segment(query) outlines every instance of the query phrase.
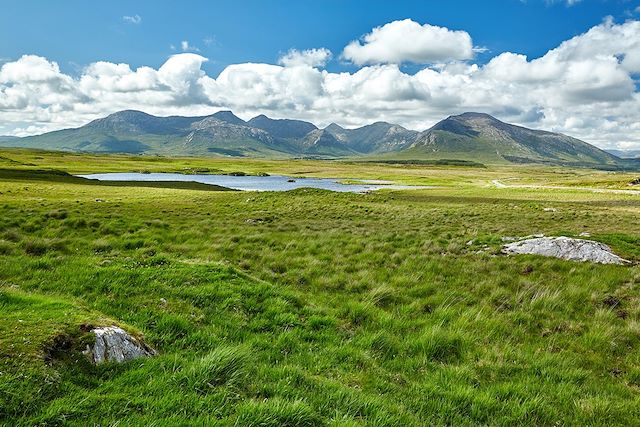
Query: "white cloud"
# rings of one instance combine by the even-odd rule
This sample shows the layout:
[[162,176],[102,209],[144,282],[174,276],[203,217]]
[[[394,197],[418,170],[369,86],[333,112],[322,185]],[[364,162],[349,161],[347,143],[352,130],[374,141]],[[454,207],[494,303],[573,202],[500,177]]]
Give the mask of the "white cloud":
[[301,51],[294,49],[289,50],[288,52],[279,59],[278,63],[282,65],[291,67],[296,66],[307,65],[313,67],[323,67],[332,58],[332,52],[325,48],[320,48],[318,49],[312,49]]
[[123,21],[132,24],[139,24],[142,22],[142,18],[139,15],[135,14],[137,15],[128,16],[126,15],[122,17]]
[[186,40],[182,41],[181,40],[180,46],[182,51],[185,52],[198,52],[201,50],[195,46],[190,45],[188,41]]
[[545,0],[548,5],[554,4],[557,3],[563,3],[568,7],[574,6],[575,5],[581,2],[583,0]]
[[464,31],[454,31],[444,27],[440,27],[427,24],[422,25],[409,19],[395,21],[376,28],[362,37],[362,41],[354,40],[345,47],[342,57],[358,65],[371,64],[412,62],[420,64],[424,64],[455,60],[464,60],[473,58],[473,47],[470,35]]
[[566,41],[537,59],[509,52],[495,56],[486,64],[480,65],[465,61],[454,61],[426,67],[414,74],[405,73],[397,63],[363,66],[354,72],[331,72],[320,68],[330,53],[322,49],[289,52],[280,59],[281,65],[250,63],[228,65],[217,77],[208,76],[202,68],[207,59],[195,53],[182,53],[171,56],[160,68],[142,67],[133,69],[127,64],[96,62],[83,69],[77,78],[63,73],[56,63],[31,54],[0,66],[0,121],[6,129],[3,133],[28,134],[81,125],[91,120],[122,109],[137,109],[158,115],[202,115],[229,108],[245,119],[263,113],[271,116],[310,120],[321,126],[334,121],[344,126],[359,126],[379,120],[397,123],[413,129],[425,129],[447,115],[470,111],[488,112],[504,120],[528,126],[563,132],[603,147],[640,148],[640,93],[636,87],[640,66],[640,21],[628,21],[620,25],[608,20],[583,34]]

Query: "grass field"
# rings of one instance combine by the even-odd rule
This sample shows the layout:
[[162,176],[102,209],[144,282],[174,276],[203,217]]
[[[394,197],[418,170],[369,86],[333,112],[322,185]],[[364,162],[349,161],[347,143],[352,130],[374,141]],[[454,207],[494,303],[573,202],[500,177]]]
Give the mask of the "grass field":
[[[640,425],[640,194],[592,191],[634,189],[627,184],[639,174],[522,166],[481,167],[306,161],[278,161],[77,155],[6,149],[0,155],[0,425],[105,425],[342,426],[503,425]],[[353,194],[304,189],[283,193],[256,193],[177,188],[171,183],[156,188],[88,183],[53,172],[28,172],[50,169],[72,173],[135,171],[204,173],[262,173],[354,179],[389,179],[401,183],[437,186],[431,189]],[[532,256],[508,257],[499,254],[503,237],[537,234],[577,236],[584,231],[635,263],[629,266],[593,265]],[[91,365],[80,352],[89,339],[80,326],[115,324],[143,337],[160,355],[121,364]],[[561,188],[497,188],[494,182]]]

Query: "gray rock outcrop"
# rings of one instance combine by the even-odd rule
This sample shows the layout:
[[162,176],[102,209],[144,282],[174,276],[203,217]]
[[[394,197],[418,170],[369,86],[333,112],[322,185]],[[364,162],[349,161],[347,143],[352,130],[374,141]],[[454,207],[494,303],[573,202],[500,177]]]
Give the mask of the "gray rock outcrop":
[[546,256],[575,261],[585,261],[604,264],[624,264],[630,262],[614,254],[608,246],[599,242],[588,240],[571,238],[562,236],[560,237],[541,237],[522,240],[504,245],[502,251],[506,254],[510,255],[515,254],[529,254]]
[[142,357],[152,356],[156,354],[154,350],[142,342],[132,336],[122,329],[116,326],[92,328],[91,332],[95,334],[95,342],[93,346],[88,346],[85,352],[91,359],[93,363],[98,364],[108,361],[122,362]]

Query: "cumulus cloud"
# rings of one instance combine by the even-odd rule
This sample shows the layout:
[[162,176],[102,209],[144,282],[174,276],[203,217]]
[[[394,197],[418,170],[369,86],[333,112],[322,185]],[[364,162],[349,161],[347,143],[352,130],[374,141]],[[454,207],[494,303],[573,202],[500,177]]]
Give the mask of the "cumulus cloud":
[[295,49],[291,49],[279,59],[278,63],[287,67],[305,65],[313,67],[323,67],[331,59],[332,55],[331,51],[325,48],[320,48],[318,49],[312,49],[300,51]]
[[358,65],[371,64],[412,62],[420,64],[424,64],[455,60],[464,60],[473,58],[473,48],[471,36],[466,31],[454,31],[447,28],[426,24],[422,25],[409,19],[394,21],[379,27],[374,28],[371,32],[363,36],[361,40],[354,40],[345,47],[342,57]]
[[139,15],[135,14],[137,15],[128,16],[126,15],[122,17],[123,21],[127,23],[134,24],[139,24],[142,22],[142,18]]
[[291,50],[277,64],[247,63],[229,65],[216,77],[207,75],[202,68],[207,58],[188,51],[171,56],[158,68],[101,62],[90,64],[76,77],[63,73],[55,62],[30,54],[0,66],[0,121],[5,127],[3,133],[30,134],[84,124],[91,120],[122,109],[137,109],[158,115],[203,115],[229,108],[245,119],[261,113],[276,117],[309,120],[321,126],[334,122],[347,126],[358,126],[381,120],[397,123],[416,130],[426,129],[447,115],[470,111],[488,112],[504,120],[532,127],[563,132],[603,147],[640,148],[640,93],[637,88],[640,69],[640,21],[628,21],[619,25],[608,19],[584,33],[562,43],[539,58],[508,52],[497,55],[484,65],[461,60],[426,66],[413,74],[407,73],[396,63],[382,63],[364,66],[352,72],[331,72],[321,68],[331,55],[326,49]]

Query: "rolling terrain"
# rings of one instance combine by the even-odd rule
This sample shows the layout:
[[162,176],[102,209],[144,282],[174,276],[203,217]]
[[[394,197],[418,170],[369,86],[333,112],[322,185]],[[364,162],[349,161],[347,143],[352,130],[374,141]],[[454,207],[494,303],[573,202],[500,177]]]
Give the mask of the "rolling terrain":
[[[640,420],[640,285],[640,237],[637,226],[640,198],[627,190],[637,174],[533,165],[454,166],[337,161],[111,155],[4,149],[0,157],[0,425],[152,425],[275,426],[576,425],[637,425]],[[102,171],[239,173],[382,180],[431,186],[423,189],[355,194],[302,189],[286,192],[246,192],[162,183],[100,183],[70,176]],[[632,265],[606,265],[574,262],[532,255],[506,256],[499,251],[506,238],[538,234],[588,237],[606,244]],[[87,325],[115,325],[142,337],[159,354],[123,363],[91,364],[85,354]]]

